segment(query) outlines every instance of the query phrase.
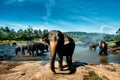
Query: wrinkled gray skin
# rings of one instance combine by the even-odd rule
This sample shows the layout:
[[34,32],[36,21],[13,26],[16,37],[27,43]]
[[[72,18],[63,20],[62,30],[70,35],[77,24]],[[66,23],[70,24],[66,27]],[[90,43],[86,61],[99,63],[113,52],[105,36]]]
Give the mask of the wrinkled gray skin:
[[48,43],[50,46],[50,56],[51,58],[50,67],[52,71],[52,72],[56,73],[55,69],[55,65],[54,65],[56,54],[58,54],[59,69],[62,70],[63,70],[62,66],[63,56],[66,56],[66,61],[68,64],[69,68],[69,70],[72,65],[72,56],[74,51],[75,45],[74,40],[65,34],[64,34],[61,32],[57,30],[53,30],[51,31],[43,37],[42,38],[43,41]]

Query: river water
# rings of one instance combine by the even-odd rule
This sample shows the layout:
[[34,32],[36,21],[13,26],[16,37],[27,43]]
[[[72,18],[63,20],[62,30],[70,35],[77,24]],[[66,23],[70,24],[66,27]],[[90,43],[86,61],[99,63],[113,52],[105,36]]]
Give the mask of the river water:
[[[97,64],[101,63],[105,64],[103,63],[110,63],[111,62],[116,63],[120,63],[120,55],[115,55],[109,52],[108,51],[108,56],[100,56],[98,55],[99,51],[99,48],[96,49],[96,51],[92,50],[88,50],[90,49],[87,47],[83,48],[85,47],[77,46],[75,46],[75,50],[73,56],[73,60],[76,61],[84,62],[89,63],[93,63]],[[24,57],[16,56],[15,55],[14,51],[15,47],[8,45],[0,45],[0,54],[5,54],[13,56],[15,56],[15,57],[12,58],[8,61],[28,61],[32,60],[37,61],[41,60],[48,61],[50,60],[50,56],[49,58],[50,53],[48,52],[44,53],[37,57]],[[64,59],[65,61],[65,56]]]

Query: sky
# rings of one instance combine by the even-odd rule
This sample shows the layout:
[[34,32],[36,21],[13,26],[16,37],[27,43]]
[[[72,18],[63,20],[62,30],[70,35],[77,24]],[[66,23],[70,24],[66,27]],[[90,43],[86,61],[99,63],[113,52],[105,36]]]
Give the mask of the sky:
[[27,29],[29,25],[34,29],[39,29],[44,30],[42,29],[55,30],[60,30],[63,32],[75,31],[90,32],[104,33],[111,34],[115,34],[115,33],[120,27],[120,0],[0,0],[0,26],[6,27],[7,26],[11,29],[17,30],[22,29]]

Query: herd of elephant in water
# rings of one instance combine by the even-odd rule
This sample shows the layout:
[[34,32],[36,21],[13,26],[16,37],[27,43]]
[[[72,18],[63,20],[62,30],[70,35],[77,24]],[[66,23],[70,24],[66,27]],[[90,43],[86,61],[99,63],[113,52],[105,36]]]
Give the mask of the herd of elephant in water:
[[30,41],[26,41],[28,42],[24,45],[17,45],[17,43],[15,42],[13,42],[13,46],[15,47],[15,54],[18,55],[18,54],[25,55],[28,53],[30,57],[31,56],[39,56],[40,53],[44,53],[45,51],[48,52],[48,45],[44,43],[40,42]]
[[[48,50],[49,52],[48,47],[49,49],[48,44],[40,42],[31,41],[27,41],[26,45],[17,45],[17,43],[15,42],[13,42],[13,46],[15,46],[15,53],[17,56],[19,52],[20,53],[23,55],[27,54],[28,52],[30,56],[39,56],[40,53],[44,53],[45,51],[48,52]],[[99,45],[99,43],[95,43],[89,44],[89,49],[91,50],[93,50],[91,49],[96,50],[97,46],[99,46],[99,55],[108,55],[107,52],[107,44],[105,42],[101,42]],[[86,47],[86,45],[82,45],[80,46]]]

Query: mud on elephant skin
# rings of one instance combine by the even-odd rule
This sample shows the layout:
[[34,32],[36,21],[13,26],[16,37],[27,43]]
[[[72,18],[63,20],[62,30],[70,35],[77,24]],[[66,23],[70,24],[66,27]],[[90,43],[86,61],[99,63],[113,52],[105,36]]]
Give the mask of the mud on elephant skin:
[[59,69],[62,70],[63,70],[62,62],[63,60],[63,56],[66,56],[66,61],[68,65],[68,69],[70,69],[72,66],[72,58],[75,46],[75,44],[74,40],[67,35],[58,30],[53,30],[49,32],[49,33],[42,37],[42,41],[43,41],[49,44],[50,48],[50,56],[51,58],[50,67],[52,71],[52,72],[56,73],[55,69],[55,65],[54,65],[56,54],[58,55]]

